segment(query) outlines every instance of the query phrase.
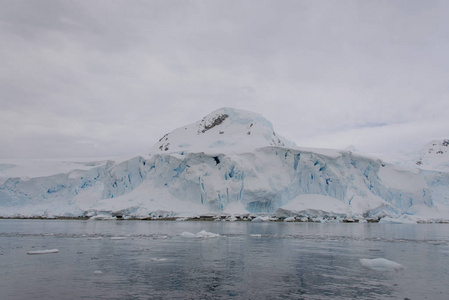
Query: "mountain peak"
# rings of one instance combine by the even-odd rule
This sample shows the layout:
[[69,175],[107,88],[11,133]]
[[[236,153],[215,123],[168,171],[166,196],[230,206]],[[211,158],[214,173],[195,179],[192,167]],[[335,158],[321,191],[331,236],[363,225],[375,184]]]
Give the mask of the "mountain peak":
[[194,152],[203,152],[209,150],[229,151],[240,152],[267,146],[295,146],[293,143],[276,134],[271,123],[261,115],[253,112],[228,107],[224,107],[212,112],[199,121],[192,124],[181,127],[163,136],[153,147],[152,152],[181,152],[185,151]]
[[428,144],[417,154],[416,165],[422,168],[427,168],[439,170],[449,170],[449,139],[445,139],[443,140],[434,140]]

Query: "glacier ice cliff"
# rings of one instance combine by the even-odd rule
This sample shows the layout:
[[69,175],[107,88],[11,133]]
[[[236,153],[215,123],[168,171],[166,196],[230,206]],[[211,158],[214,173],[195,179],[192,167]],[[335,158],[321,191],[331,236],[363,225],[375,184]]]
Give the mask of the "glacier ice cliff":
[[[312,149],[296,147],[293,143],[275,133],[270,122],[258,114],[229,108],[221,108],[197,122],[180,128],[164,136],[153,146],[151,153],[122,161],[107,160],[80,164],[74,163],[71,170],[47,176],[8,176],[16,166],[12,163],[0,164],[0,217],[67,216],[123,215],[137,217],[160,216],[193,216],[203,214],[217,215],[229,212],[236,214],[258,213],[291,216],[286,210],[311,217],[322,214],[362,218],[418,216],[424,211],[423,219],[442,218],[435,204],[447,205],[448,173],[422,170],[394,164],[345,150]],[[323,201],[321,206],[309,201]],[[307,209],[307,203],[312,203],[313,209]],[[324,206],[319,212],[314,208]]]

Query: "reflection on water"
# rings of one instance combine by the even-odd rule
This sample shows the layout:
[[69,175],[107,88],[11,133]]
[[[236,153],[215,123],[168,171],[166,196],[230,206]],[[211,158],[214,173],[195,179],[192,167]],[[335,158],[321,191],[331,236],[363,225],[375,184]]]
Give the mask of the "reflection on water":
[[[447,299],[449,276],[449,225],[332,224],[294,223],[198,222],[91,221],[0,220],[0,294],[7,299],[206,299],[226,298],[247,299],[353,299]],[[358,259],[384,257],[404,265],[405,269],[398,271],[380,272],[362,268]],[[220,234],[220,238],[182,238],[182,232],[196,233],[202,230]],[[26,251],[58,248],[60,253],[30,256]]]

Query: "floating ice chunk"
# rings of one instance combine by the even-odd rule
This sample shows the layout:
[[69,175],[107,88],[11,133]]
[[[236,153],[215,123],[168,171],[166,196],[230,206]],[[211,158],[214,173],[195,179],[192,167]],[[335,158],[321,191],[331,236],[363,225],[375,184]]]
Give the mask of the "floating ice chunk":
[[47,254],[53,253],[57,253],[60,251],[57,249],[48,249],[46,250],[39,250],[33,251],[29,251],[26,253],[30,255]]
[[181,237],[186,238],[194,238],[196,237],[195,234],[188,232],[183,232],[181,235]]
[[167,261],[167,259],[165,258],[151,258],[151,261],[155,261],[160,262]]
[[153,236],[153,239],[168,239],[168,236],[166,235],[157,235]]
[[205,231],[206,230],[203,230],[199,232],[195,235],[198,238],[215,238],[220,236],[221,235],[217,234]]
[[101,275],[103,272],[99,270],[95,270],[97,271],[94,271],[94,275]]
[[263,235],[259,234],[250,234],[251,237],[260,237]]
[[110,240],[122,240],[126,239],[126,237],[111,237]]
[[449,244],[445,241],[427,241],[428,244],[435,245],[446,245]]
[[101,237],[89,237],[88,240],[100,240],[104,238]]
[[400,264],[390,260],[383,258],[367,259],[363,258],[359,260],[361,265],[364,267],[374,270],[378,271],[382,271],[397,270],[405,268]]
[[270,217],[268,216],[259,216],[257,217],[253,219],[252,218],[252,222],[265,222],[270,220]]
[[221,235],[217,234],[205,231],[206,230],[203,230],[195,234],[188,232],[183,232],[181,235],[181,237],[186,238],[215,238],[220,236]]
[[288,217],[284,219],[284,222],[294,222],[295,221],[295,217]]

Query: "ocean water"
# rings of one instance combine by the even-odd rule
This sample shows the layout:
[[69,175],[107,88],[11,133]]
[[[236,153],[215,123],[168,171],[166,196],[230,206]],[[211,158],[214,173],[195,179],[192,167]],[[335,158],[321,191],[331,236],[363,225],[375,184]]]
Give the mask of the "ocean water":
[[[449,226],[444,224],[355,224],[333,223],[291,223],[130,221],[17,220],[0,220],[0,299],[256,299],[449,299]],[[373,270],[360,265],[360,258],[385,258],[405,266],[399,270]],[[195,234],[202,230],[221,235],[214,238],[186,238],[184,232]],[[27,255],[28,251],[59,249],[57,254]]]

